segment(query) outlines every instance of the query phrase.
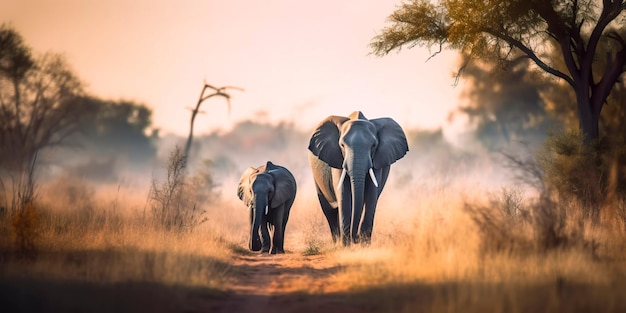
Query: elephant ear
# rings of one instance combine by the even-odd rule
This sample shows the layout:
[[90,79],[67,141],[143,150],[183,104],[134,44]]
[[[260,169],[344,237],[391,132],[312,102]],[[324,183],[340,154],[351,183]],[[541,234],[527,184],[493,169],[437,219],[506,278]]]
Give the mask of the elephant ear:
[[322,121],[316,129],[311,137],[308,149],[317,157],[331,167],[341,169],[343,166],[343,155],[339,146],[340,130],[343,123],[350,119],[346,117],[336,116],[330,116]]
[[257,168],[249,167],[242,175],[239,182],[238,187],[238,191],[237,193],[240,200],[242,200],[247,207],[250,207],[253,201],[252,186],[251,176],[259,172]]
[[379,143],[373,158],[373,166],[378,169],[383,168],[392,164],[403,157],[409,151],[407,140],[404,132],[400,125],[394,120],[390,118],[379,118],[370,120],[375,126],[377,130],[377,134]]
[[274,179],[274,193],[271,200],[270,207],[277,207],[286,202],[290,199],[295,197],[296,191],[296,183],[295,179],[289,170],[281,166],[276,165],[269,161],[268,161],[265,167],[265,172],[271,175]]

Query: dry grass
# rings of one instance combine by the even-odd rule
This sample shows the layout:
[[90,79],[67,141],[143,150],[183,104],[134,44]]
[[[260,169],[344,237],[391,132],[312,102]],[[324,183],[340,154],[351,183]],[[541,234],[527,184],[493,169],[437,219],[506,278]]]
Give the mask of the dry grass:
[[[64,178],[41,187],[39,200],[32,205],[31,212],[37,218],[10,218],[8,214],[0,217],[0,280],[1,300],[8,305],[8,311],[119,311],[135,311],[154,306],[150,311],[169,311],[172,301],[164,301],[174,293],[184,298],[190,292],[198,293],[205,297],[224,291],[228,277],[230,246],[235,238],[224,236],[211,227],[220,221],[220,214],[215,214],[215,219],[197,226],[191,231],[170,231],[156,224],[150,216],[143,215],[148,190],[115,186],[92,186],[80,180]],[[21,239],[26,237],[33,243],[28,254],[22,253]],[[220,203],[214,203],[209,209],[219,213]]]
[[[392,211],[379,214],[372,247],[341,249],[327,252],[345,269],[333,279],[346,291],[355,295],[354,299],[373,311],[380,312],[601,312],[623,312],[626,308],[626,300],[622,296],[626,290],[626,229],[617,227],[609,228],[581,219],[583,209],[573,204],[561,204],[556,207],[546,208],[535,202],[522,203],[510,198],[512,192],[503,190],[501,196],[487,196],[485,191],[436,187],[434,189],[406,190],[407,197],[415,197],[420,200],[406,212],[399,210],[399,203],[416,203],[405,199],[382,199],[381,210]],[[558,245],[546,245],[544,241],[554,239],[544,237],[547,228],[563,241]],[[525,218],[510,215],[511,205],[527,213]],[[556,216],[546,216],[543,212],[549,209],[568,213]],[[624,202],[613,205],[623,208]]]
[[[334,245],[311,185],[305,181],[299,185],[299,193],[292,211],[286,233],[286,250],[290,254],[319,257],[337,264],[331,275],[324,276],[328,281],[311,290],[312,280],[293,278],[296,293],[311,292],[311,302],[327,292],[371,312],[584,312],[588,311],[617,312],[626,310],[626,245],[623,215],[625,203],[615,202],[608,206],[604,219],[612,221],[610,228],[586,222],[575,204],[564,203],[554,208],[526,199],[510,189],[501,189],[490,195],[479,186],[468,182],[446,185],[439,182],[417,186],[390,182],[380,201],[371,246],[345,248]],[[224,183],[222,199],[204,207],[208,220],[187,232],[168,231],[152,222],[146,209],[146,197],[149,189],[123,186],[90,186],[82,181],[65,178],[40,189],[40,198],[33,208],[35,216],[27,231],[34,244],[34,256],[20,256],[16,249],[16,225],[4,215],[0,228],[0,240],[0,289],[10,291],[5,297],[27,298],[34,294],[44,297],[41,306],[30,306],[26,300],[18,303],[15,311],[37,311],[41,308],[54,308],[62,311],[89,308],[103,299],[113,299],[124,304],[121,308],[101,304],[101,311],[137,311],[137,301],[145,305],[143,297],[162,299],[176,295],[176,303],[190,303],[190,310],[199,307],[206,308],[206,304],[195,306],[189,295],[205,300],[217,297],[227,289],[235,255],[241,255],[247,245],[247,211],[234,195],[229,196],[229,182]],[[557,245],[544,245],[546,228],[563,241]],[[82,307],[80,298],[58,300],[62,293],[83,294],[86,304]],[[155,300],[153,311],[167,311],[164,300]],[[124,298],[109,290],[112,286],[124,291]],[[566,213],[546,216],[543,212],[549,210]],[[311,264],[308,272],[314,272],[315,264]],[[57,303],[73,303],[68,307]]]

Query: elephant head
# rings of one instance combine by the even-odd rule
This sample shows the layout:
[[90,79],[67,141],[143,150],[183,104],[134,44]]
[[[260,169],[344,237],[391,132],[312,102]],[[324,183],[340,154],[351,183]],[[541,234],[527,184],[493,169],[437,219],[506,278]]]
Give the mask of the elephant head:
[[[292,201],[295,196],[296,190],[295,180],[289,171],[268,161],[266,165],[256,168],[250,167],[243,173],[238,186],[238,196],[250,210],[250,227],[249,248],[253,251],[260,251],[262,248],[269,249],[270,240],[266,223],[268,219],[267,216],[272,213],[272,209],[280,207],[285,203]],[[261,239],[260,232],[263,238]]]
[[[363,227],[361,234],[369,241],[377,199],[384,186],[389,170],[390,165],[404,156],[408,150],[408,146],[405,135],[401,127],[392,118],[380,118],[369,120],[358,110],[347,117],[331,116],[321,122],[312,135],[309,146],[311,153],[330,167],[341,171],[339,178],[331,179],[334,189],[333,195],[337,195],[344,201],[339,201],[339,221],[341,233],[345,244],[358,241],[357,231]],[[372,212],[363,214],[363,205]],[[327,199],[330,204],[335,199]],[[322,183],[328,185],[328,182]]]

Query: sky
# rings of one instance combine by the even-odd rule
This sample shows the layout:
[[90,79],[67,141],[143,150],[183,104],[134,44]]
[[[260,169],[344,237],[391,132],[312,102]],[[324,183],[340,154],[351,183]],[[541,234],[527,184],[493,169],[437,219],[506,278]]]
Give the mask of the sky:
[[402,1],[342,0],[297,1],[293,0],[202,0],[157,1],[147,0],[4,0],[0,10],[0,20],[13,26],[36,52],[51,52],[64,54],[75,72],[85,84],[87,93],[106,99],[138,101],[153,109],[153,125],[163,133],[185,135],[189,132],[190,108],[195,106],[204,82],[217,86],[238,86],[245,91],[231,91],[232,112],[228,112],[225,100],[216,96],[201,104],[204,114],[196,118],[194,134],[231,129],[237,122],[250,119],[274,123],[286,121],[303,130],[311,130],[328,115],[347,115],[359,109],[369,118],[392,117],[405,128],[434,129],[440,127],[451,128],[447,121],[449,112],[458,106],[463,84],[454,87],[453,74],[457,67],[456,56],[453,52],[443,53],[429,60],[430,51],[417,47],[378,58],[370,54],[369,42],[386,24],[386,19]]

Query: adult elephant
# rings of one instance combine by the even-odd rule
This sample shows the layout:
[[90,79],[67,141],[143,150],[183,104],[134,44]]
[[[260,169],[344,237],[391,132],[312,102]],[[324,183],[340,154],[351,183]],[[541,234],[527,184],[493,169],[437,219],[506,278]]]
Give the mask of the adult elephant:
[[311,137],[309,145],[309,161],[311,166],[321,208],[328,221],[333,239],[336,243],[340,237],[344,245],[361,242],[370,243],[377,203],[389,175],[391,164],[403,157],[409,151],[405,134],[399,124],[390,118],[380,118],[369,120],[358,110],[347,117],[337,116],[330,116],[321,122]]
[[288,169],[268,161],[265,165],[255,168],[250,166],[241,177],[238,187],[238,196],[250,210],[250,226],[249,249],[255,251],[270,252],[271,254],[284,253],[284,234],[290,211],[296,195],[297,188],[295,178]]

